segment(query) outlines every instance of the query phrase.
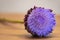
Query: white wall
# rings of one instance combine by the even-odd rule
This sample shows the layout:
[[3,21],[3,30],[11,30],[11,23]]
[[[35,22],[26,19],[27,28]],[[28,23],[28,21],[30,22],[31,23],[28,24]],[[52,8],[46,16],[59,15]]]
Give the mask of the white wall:
[[53,9],[55,13],[59,14],[60,12],[60,0],[0,0],[0,12],[26,12],[29,8],[34,7],[34,5],[43,7]]

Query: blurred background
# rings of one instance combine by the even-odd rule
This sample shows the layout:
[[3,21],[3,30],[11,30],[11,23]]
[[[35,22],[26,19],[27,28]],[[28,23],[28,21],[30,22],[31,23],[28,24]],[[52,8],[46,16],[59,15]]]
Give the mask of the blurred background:
[[52,9],[56,14],[60,14],[60,0],[0,0],[0,12],[5,12],[3,13],[7,12],[11,12],[20,13],[24,13],[29,9],[34,7],[34,5],[38,7],[42,7]]
[[[0,0],[0,40],[60,40],[60,0]],[[5,19],[13,21],[23,21],[24,19],[24,17],[27,12],[28,9],[29,11],[29,9],[34,7],[34,6],[47,8],[48,9],[52,9],[53,11],[53,13],[57,14],[55,15],[56,23],[55,27],[52,29],[54,29],[50,36],[49,36],[45,38],[36,38],[34,37],[29,33],[25,30],[25,28],[24,24],[18,23],[13,23],[5,21],[1,21],[1,19]]]

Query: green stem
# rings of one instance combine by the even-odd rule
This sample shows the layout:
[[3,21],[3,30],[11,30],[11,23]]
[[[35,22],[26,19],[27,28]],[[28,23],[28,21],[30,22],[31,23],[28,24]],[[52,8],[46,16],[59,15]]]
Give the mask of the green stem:
[[24,21],[18,21],[10,20],[3,18],[4,19],[0,19],[0,22],[6,22],[17,23],[24,23]]

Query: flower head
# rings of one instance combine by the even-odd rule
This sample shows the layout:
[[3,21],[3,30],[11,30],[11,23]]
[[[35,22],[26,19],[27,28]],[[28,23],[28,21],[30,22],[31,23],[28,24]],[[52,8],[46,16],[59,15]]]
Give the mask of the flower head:
[[46,36],[52,32],[53,28],[53,27],[55,24],[56,23],[55,20],[54,14],[53,14],[51,9],[47,9],[40,7],[36,7],[29,9],[26,15],[25,16],[24,20],[25,28],[28,32],[35,36],[40,36],[38,37]]

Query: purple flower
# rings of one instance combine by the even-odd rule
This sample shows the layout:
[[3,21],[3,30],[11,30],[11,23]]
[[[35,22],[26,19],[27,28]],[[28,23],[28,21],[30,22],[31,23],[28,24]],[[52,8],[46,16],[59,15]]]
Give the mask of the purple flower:
[[26,15],[25,16],[24,20],[25,28],[28,32],[35,36],[43,37],[44,35],[44,37],[50,34],[51,32],[52,34],[53,26],[56,24],[55,19],[54,14],[53,14],[51,9],[46,9],[39,7],[36,7],[29,9]]

